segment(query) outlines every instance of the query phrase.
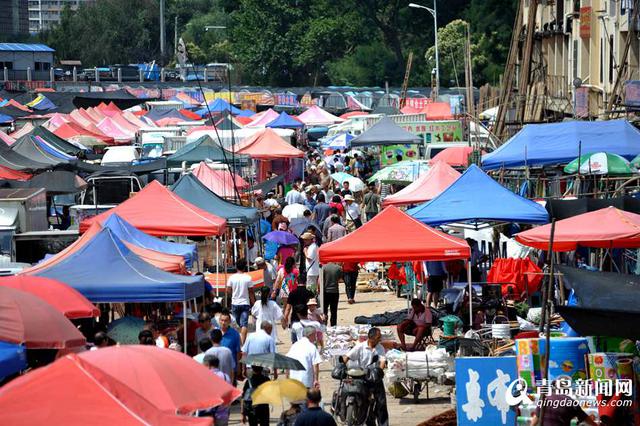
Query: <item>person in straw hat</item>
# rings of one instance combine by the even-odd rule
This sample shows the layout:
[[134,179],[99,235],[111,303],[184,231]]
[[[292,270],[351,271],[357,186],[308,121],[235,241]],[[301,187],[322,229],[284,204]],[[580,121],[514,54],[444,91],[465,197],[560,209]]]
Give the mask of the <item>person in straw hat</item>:
[[318,247],[315,241],[315,235],[311,232],[307,231],[300,236],[303,243],[303,253],[305,257],[306,275],[306,283],[307,287],[311,292],[316,293],[317,291],[319,277],[320,273],[318,251]]
[[362,225],[361,216],[361,211],[352,194],[346,194],[344,197],[345,208],[346,227],[349,232],[351,232]]

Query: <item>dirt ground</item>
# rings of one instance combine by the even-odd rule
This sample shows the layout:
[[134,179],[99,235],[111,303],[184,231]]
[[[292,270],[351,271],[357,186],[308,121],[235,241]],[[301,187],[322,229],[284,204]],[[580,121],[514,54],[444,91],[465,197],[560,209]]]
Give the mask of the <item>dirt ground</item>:
[[[414,426],[432,417],[452,408],[450,396],[451,387],[440,386],[436,384],[429,384],[429,401],[424,390],[416,404],[411,396],[404,399],[396,399],[387,393],[387,403],[390,419],[390,425],[409,425]],[[347,304],[345,294],[341,293],[338,315],[338,325],[349,325],[354,324],[354,317],[362,315],[371,315],[406,308],[407,304],[406,299],[399,299],[392,293],[377,292],[379,293],[357,293],[356,298],[356,304],[352,305]],[[339,383],[330,377],[332,365],[329,359],[321,364],[320,373],[321,388],[325,410],[329,410],[331,396]],[[288,333],[279,332],[278,336],[282,343],[277,346],[277,352],[285,354],[291,345]],[[241,425],[241,419],[239,405],[233,405],[229,425]],[[280,414],[279,407],[277,412],[272,411],[271,424],[276,424]]]

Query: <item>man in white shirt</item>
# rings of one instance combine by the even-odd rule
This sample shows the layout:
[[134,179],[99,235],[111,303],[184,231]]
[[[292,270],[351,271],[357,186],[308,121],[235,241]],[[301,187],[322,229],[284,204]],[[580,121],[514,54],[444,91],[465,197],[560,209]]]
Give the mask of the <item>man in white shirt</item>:
[[268,192],[265,199],[263,202],[264,207],[268,209],[272,209],[279,208],[280,206],[278,202],[274,197],[274,192]]
[[345,206],[344,204],[345,212],[346,226],[348,231],[352,232],[361,225],[361,211],[353,196],[350,194],[346,194],[344,197]]
[[322,361],[321,355],[315,345],[316,337],[316,330],[312,327],[305,327],[303,331],[303,338],[294,343],[287,354],[287,356],[297,360],[305,367],[305,370],[296,371],[292,370],[288,371],[289,378],[295,379],[300,381],[308,388],[319,387],[319,365]]
[[318,282],[320,271],[319,266],[318,247],[315,241],[315,235],[311,232],[306,232],[299,237],[303,240],[304,246],[303,252],[305,256],[306,274],[306,285],[309,290],[314,293],[317,293]]
[[296,334],[297,340],[299,340],[303,337],[304,328],[308,327],[312,327],[316,330],[316,334],[317,340],[321,348],[323,346],[322,331],[322,324],[319,322],[308,318],[308,305],[297,305],[294,309],[298,316],[298,321],[292,323],[291,328],[292,332]]
[[298,203],[299,204],[304,204],[304,198],[300,192],[298,190],[298,185],[294,183],[292,186],[291,190],[286,194],[285,199],[286,203],[289,205]]
[[277,275],[276,270],[270,262],[266,262],[264,258],[258,256],[255,260],[255,265],[257,269],[263,270],[263,280],[264,286],[269,288],[271,290],[273,289],[273,285],[276,279]]
[[229,277],[227,284],[227,288],[231,288],[232,294],[231,305],[232,309],[232,313],[237,323],[241,328],[241,341],[243,344],[246,338],[248,321],[251,308],[255,301],[255,296],[252,289],[253,283],[250,275],[247,274],[247,262],[245,258],[240,258],[236,263],[237,272]]
[[[376,327],[372,327],[369,331],[367,341],[358,344],[346,354],[345,361],[351,367],[366,369],[372,362],[374,356],[378,355],[378,366],[383,369],[385,368],[386,360],[384,359],[385,351],[380,343],[381,339],[381,333],[380,329]],[[386,395],[383,383],[373,384],[372,392],[376,402],[376,418],[378,426],[388,426],[388,412],[386,402]]]

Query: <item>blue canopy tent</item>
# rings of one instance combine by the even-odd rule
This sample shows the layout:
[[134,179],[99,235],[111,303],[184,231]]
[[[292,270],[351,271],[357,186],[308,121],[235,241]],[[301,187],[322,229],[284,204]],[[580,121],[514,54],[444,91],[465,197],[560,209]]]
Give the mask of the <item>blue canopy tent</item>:
[[208,110],[206,106],[203,108],[195,111],[195,113],[203,117],[207,116],[209,112],[214,113],[220,113],[226,111],[230,112],[233,114],[239,114],[243,111],[235,107],[225,100],[218,97],[215,101],[208,103]]
[[546,124],[535,124],[527,125],[498,149],[482,157],[482,165],[485,170],[497,169],[502,167],[509,168],[566,164],[575,159],[581,154],[592,152],[605,152],[618,154],[630,160],[640,152],[640,131],[625,120],[613,120],[609,121],[575,121]]
[[197,258],[197,248],[195,244],[185,244],[169,242],[145,233],[139,230],[114,213],[107,218],[102,224],[103,227],[108,228],[120,239],[144,248],[168,254],[178,255],[184,257],[186,266],[191,267]]
[[27,364],[26,350],[23,345],[4,342],[0,342],[0,381],[11,375],[27,369],[28,365]]
[[189,118],[188,118],[182,114],[176,109],[171,109],[163,110],[157,109],[153,109],[147,113],[144,117],[156,122],[162,119],[169,118],[174,118],[179,119],[186,122],[191,121],[195,121]]
[[0,112],[0,124],[8,124],[12,123],[15,119],[12,117],[8,115],[2,114]]
[[210,190],[195,177],[191,174],[187,174],[182,176],[170,189],[181,198],[198,207],[217,216],[225,218],[229,226],[246,226],[259,221],[258,211],[254,208],[242,206],[226,201]]
[[236,114],[236,115],[244,117],[250,117],[256,114],[254,111],[250,110],[241,110],[240,113]]
[[494,221],[503,222],[528,223],[536,224],[548,222],[548,214],[545,208],[539,204],[518,195],[509,190],[498,183],[476,166],[472,165],[452,184],[438,196],[430,201],[408,210],[407,213],[418,220],[432,226],[456,222],[471,222],[477,227],[478,222],[490,222]]
[[293,129],[305,127],[303,123],[295,119],[285,112],[283,110],[278,117],[266,125],[266,127],[275,128],[282,128]]
[[188,276],[172,274],[161,270],[149,264],[129,250],[110,228],[105,227],[96,234],[94,238],[77,251],[58,263],[39,271],[35,275],[56,279],[74,288],[94,303],[101,302],[169,302],[184,301],[203,295],[204,285],[202,276]]

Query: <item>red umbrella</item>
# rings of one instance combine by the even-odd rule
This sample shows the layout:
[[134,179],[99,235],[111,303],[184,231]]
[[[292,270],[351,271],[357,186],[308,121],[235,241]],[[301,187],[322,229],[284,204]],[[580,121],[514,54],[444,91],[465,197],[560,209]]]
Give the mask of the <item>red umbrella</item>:
[[205,367],[182,353],[153,346],[128,345],[109,347],[94,351],[87,351],[78,356],[86,370],[93,372],[100,371],[117,379],[138,393],[160,409],[168,412],[189,413],[195,410],[212,407],[222,404],[227,405],[240,396],[241,392],[218,377]]
[[75,355],[69,355],[48,366],[37,369],[12,381],[0,389],[0,418],[3,424],[33,426],[46,424],[71,426],[88,424],[109,426],[152,425],[169,426],[173,425],[184,426],[190,425],[199,426],[211,425],[212,419],[180,416],[163,412],[122,383],[107,375],[94,376],[84,369]]
[[77,347],[85,345],[86,341],[84,337],[72,323],[53,307],[38,297],[22,291],[6,287],[0,287],[0,341],[16,343],[24,343],[28,349],[59,349]]
[[73,288],[59,281],[43,277],[21,275],[0,278],[0,286],[7,287],[23,291],[31,294],[43,300],[55,308],[65,316],[70,319],[97,317],[101,312],[88,300],[83,295]]

